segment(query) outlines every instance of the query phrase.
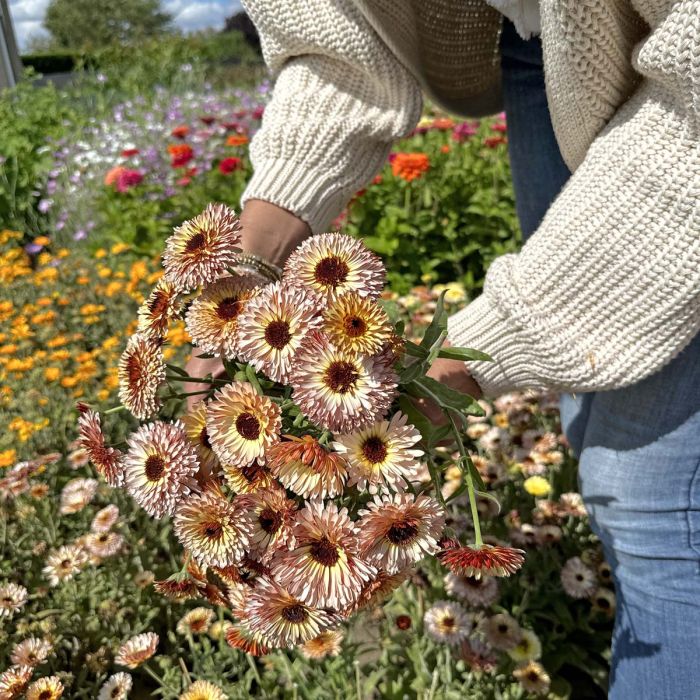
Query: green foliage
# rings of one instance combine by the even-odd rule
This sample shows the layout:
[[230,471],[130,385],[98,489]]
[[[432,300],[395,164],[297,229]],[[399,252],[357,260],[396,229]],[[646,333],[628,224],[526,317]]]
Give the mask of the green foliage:
[[21,56],[22,63],[25,67],[30,68],[41,74],[51,74],[71,71],[86,60],[84,54],[69,50],[56,51],[27,54]]
[[161,10],[160,0],[121,0],[114,2],[107,0],[51,0],[46,11],[44,26],[51,35],[57,46],[70,49],[93,50],[98,47],[116,43],[127,44],[135,44],[145,38],[160,35],[170,30],[171,17]]

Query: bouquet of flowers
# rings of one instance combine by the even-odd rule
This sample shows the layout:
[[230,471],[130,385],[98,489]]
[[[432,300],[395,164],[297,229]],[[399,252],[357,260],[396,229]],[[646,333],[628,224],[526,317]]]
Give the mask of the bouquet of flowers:
[[[202,598],[229,609],[235,621],[227,629],[227,642],[247,652],[262,655],[272,648],[291,647],[328,635],[345,620],[364,607],[383,600],[404,581],[421,559],[434,554],[455,573],[473,577],[510,575],[523,564],[522,550],[482,542],[476,498],[485,489],[465,447],[467,416],[483,414],[479,402],[428,377],[427,372],[436,357],[488,360],[476,350],[443,346],[447,333],[442,298],[420,344],[404,339],[402,323],[394,321],[391,305],[379,299],[386,275],[381,260],[356,239],[335,232],[310,237],[292,254],[281,272],[266,264],[253,265],[240,250],[241,227],[236,214],[223,204],[210,204],[203,213],[177,227],[167,242],[163,259],[164,273],[139,312],[138,330],[129,340],[119,366],[121,404],[143,423],[128,437],[125,451],[108,443],[98,413],[80,404],[80,441],[98,471],[114,487],[124,487],[153,518],[172,516],[174,533],[184,549],[183,569],[155,586],[173,599]],[[435,447],[446,442],[455,444],[464,485],[449,496],[452,500],[467,490],[475,540],[463,545],[445,525],[445,503]],[[166,363],[162,354],[171,320],[182,316],[200,356],[222,358],[223,376],[191,377],[180,367]],[[416,406],[432,401],[446,419],[436,426]],[[201,399],[180,418],[185,398],[194,393]],[[187,383],[206,388],[188,392]]]

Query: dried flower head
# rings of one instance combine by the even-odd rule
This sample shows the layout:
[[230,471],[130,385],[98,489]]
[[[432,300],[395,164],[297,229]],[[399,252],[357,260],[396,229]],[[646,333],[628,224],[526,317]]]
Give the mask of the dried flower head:
[[115,663],[119,665],[134,669],[152,657],[155,653],[159,640],[158,635],[152,632],[146,632],[135,636],[131,638],[120,647],[115,658]]
[[166,373],[162,351],[159,343],[139,334],[135,334],[129,338],[126,348],[120,359],[118,368],[119,386],[119,398],[122,404],[136,417],[140,419],[146,419],[153,415],[160,407],[160,400],[157,395],[158,389],[165,379]]

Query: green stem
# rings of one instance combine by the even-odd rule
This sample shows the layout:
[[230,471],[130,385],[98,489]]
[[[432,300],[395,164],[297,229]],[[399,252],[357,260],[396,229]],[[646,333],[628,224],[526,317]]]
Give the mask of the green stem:
[[120,405],[109,409],[108,409],[103,412],[105,415],[108,414],[119,412],[123,410],[126,410],[124,406]]
[[166,375],[167,380],[205,384],[207,383],[215,384],[228,384],[229,380],[218,379],[214,378],[206,378],[194,377],[187,375],[174,374],[172,375]]

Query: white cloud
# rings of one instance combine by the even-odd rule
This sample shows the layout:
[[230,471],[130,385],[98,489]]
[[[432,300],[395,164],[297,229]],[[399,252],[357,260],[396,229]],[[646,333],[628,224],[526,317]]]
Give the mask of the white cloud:
[[[163,0],[163,8],[173,15],[175,25],[185,32],[194,31],[211,27],[218,29],[223,28],[224,19],[242,8],[239,0]],[[38,34],[46,35],[42,27],[42,22],[49,0],[9,0],[10,11],[17,40],[20,50],[26,50],[30,36]]]

